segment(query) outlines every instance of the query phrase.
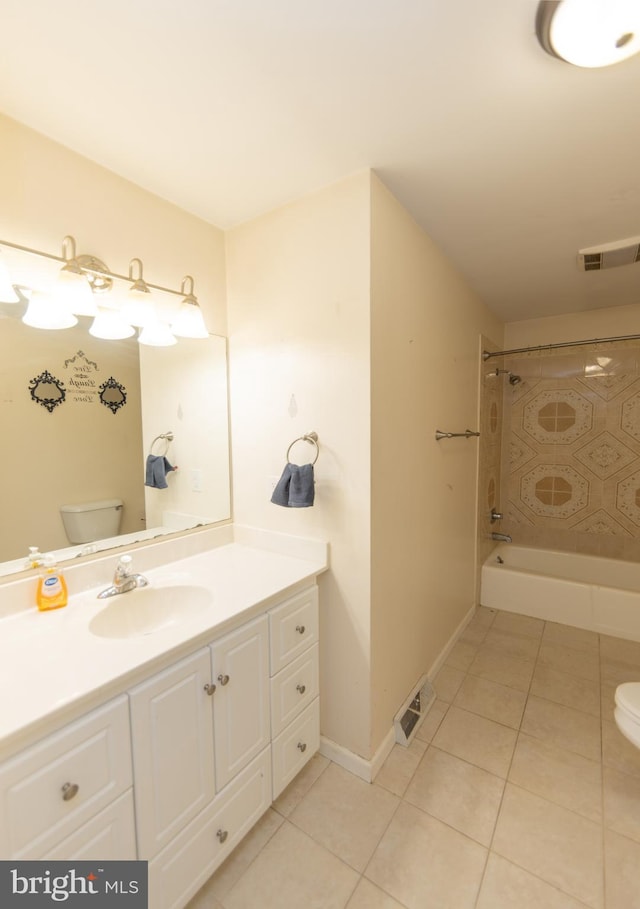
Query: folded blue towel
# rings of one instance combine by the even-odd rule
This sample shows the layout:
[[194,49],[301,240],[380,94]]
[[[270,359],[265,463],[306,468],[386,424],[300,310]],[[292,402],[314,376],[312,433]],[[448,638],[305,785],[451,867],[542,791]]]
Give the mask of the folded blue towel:
[[279,480],[274,489],[271,499],[272,503],[286,507],[311,507],[314,503],[314,470],[312,464],[298,465],[287,463]]
[[146,463],[146,470],[145,485],[151,487],[161,489],[167,488],[168,484],[166,478],[166,474],[176,469],[169,462],[164,456],[160,456],[148,455]]

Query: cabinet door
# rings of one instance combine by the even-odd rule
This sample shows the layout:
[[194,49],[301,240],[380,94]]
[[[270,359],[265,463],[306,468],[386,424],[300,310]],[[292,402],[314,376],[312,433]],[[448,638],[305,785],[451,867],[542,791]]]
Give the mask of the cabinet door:
[[267,745],[270,739],[270,732],[268,623],[266,616],[262,616],[215,642],[211,647],[213,679],[217,687],[214,699],[214,730],[216,769],[216,790],[220,790]]
[[205,689],[211,681],[210,649],[204,648],[134,689],[130,692],[133,742],[134,785],[139,859],[147,859],[156,854],[192,818],[210,802],[214,795],[214,775],[212,699]]

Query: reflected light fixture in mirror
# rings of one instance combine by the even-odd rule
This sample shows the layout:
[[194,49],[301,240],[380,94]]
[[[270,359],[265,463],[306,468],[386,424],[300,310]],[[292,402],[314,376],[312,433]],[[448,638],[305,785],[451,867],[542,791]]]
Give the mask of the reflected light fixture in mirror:
[[590,68],[604,67],[626,60],[640,51],[640,3],[636,0],[543,0],[539,4],[536,19],[536,31],[539,42],[547,53],[579,67]]
[[20,298],[16,292],[10,278],[9,271],[2,257],[2,253],[0,251],[0,302],[11,304],[20,303]]
[[31,327],[48,330],[59,330],[73,327],[78,323],[78,319],[63,305],[54,296],[35,290],[30,293],[28,305],[21,322]]

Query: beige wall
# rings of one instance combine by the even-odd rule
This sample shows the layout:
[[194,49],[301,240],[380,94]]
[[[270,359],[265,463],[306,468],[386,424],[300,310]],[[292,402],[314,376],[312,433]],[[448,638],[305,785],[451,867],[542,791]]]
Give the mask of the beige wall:
[[[322,622],[321,675],[323,735],[358,754],[368,758],[370,743],[370,493],[369,174],[364,172],[228,232],[227,241],[229,343],[235,521],[279,531],[330,540],[331,571],[321,578]],[[270,503],[270,480],[281,475],[289,443],[309,430],[319,433],[320,454],[316,467],[316,503],[312,508],[288,509]],[[291,457],[302,461],[307,443],[299,443]]]
[[371,605],[372,647],[371,683],[372,711],[371,752],[375,751],[390,728],[393,717],[421,675],[427,672],[468,610],[475,605],[475,538],[477,438],[435,441],[435,429],[458,432],[478,428],[478,361],[481,332],[501,342],[502,326],[470,290],[439,250],[377,178],[372,179],[372,281],[371,286],[372,338],[372,598]]
[[504,349],[512,349],[527,346],[535,346],[577,340],[586,340],[638,333],[640,329],[640,303],[632,306],[613,307],[563,315],[506,323],[505,328]]

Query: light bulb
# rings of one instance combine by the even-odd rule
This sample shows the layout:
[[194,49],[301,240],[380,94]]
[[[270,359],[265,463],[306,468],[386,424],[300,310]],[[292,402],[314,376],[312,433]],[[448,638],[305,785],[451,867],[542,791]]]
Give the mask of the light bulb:
[[73,315],[52,296],[35,290],[31,295],[27,308],[22,318],[23,323],[32,327],[50,330],[57,330],[69,328],[75,326],[78,322],[77,318]]
[[89,330],[90,334],[95,337],[108,340],[119,340],[131,337],[135,334],[135,329],[129,324],[125,320],[117,310],[103,308],[99,308],[96,316]]

